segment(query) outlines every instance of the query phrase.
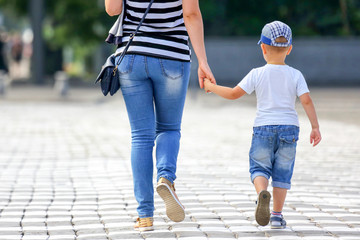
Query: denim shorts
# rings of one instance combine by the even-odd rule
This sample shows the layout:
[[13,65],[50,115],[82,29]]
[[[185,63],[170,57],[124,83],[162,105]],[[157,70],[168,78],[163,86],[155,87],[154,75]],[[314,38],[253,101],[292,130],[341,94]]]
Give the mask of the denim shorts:
[[272,186],[280,188],[290,189],[295,160],[296,149],[299,133],[299,127],[291,125],[268,125],[264,126],[254,127],[253,132],[252,143],[249,155],[251,180],[253,182],[256,177],[262,176],[268,179],[272,177]]

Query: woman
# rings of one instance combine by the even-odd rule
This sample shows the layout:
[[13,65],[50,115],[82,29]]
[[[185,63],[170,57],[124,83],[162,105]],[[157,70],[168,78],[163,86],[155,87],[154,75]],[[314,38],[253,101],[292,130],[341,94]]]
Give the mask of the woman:
[[[203,79],[207,78],[216,83],[208,64],[204,44],[202,16],[199,7],[198,0],[155,0],[138,33],[134,38],[126,55],[119,67],[121,89],[125,102],[131,127],[132,137],[131,160],[133,175],[135,197],[139,205],[137,209],[139,216],[134,228],[141,231],[152,230],[153,226],[154,196],[153,185],[153,161],[152,157],[154,142],[156,142],[157,193],[164,199],[167,216],[176,223],[182,221],[185,216],[184,208],[177,197],[174,186],[177,159],[179,148],[181,122],[184,104],[189,81],[190,67],[190,50],[188,44],[189,36],[199,63],[198,75],[200,87],[203,88]],[[125,15],[123,23],[123,32],[122,43],[118,45],[117,53],[121,53],[129,39],[129,35],[135,30],[149,4],[150,0],[105,0],[106,12],[111,16],[121,14],[125,2]]]

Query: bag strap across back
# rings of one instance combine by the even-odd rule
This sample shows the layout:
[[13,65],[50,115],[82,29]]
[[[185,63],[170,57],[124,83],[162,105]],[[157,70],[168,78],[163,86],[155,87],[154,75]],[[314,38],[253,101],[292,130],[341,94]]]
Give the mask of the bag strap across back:
[[[113,75],[115,76],[116,72],[118,68],[118,67],[126,54],[127,51],[135,36],[138,32],[146,17],[150,9],[152,4],[153,4],[154,0],[151,0],[145,12],[136,29],[133,33],[130,34],[130,36],[129,40],[124,49],[120,55],[120,56],[113,71]],[[126,4],[124,0],[123,4]],[[115,55],[115,57],[117,56],[119,55]]]

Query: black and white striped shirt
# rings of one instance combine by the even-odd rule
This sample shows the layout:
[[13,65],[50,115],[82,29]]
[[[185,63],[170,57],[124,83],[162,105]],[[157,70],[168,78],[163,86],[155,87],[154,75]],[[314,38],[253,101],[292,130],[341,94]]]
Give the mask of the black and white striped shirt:
[[[134,38],[128,50],[127,54],[137,54],[184,61],[190,61],[190,50],[188,42],[188,36],[183,19],[182,4],[182,0],[155,0],[138,33]],[[141,19],[149,4],[150,0],[126,0],[125,10],[126,9],[123,27],[124,35],[122,39],[122,44],[118,45],[117,53],[122,52],[129,39],[129,35],[136,29]]]

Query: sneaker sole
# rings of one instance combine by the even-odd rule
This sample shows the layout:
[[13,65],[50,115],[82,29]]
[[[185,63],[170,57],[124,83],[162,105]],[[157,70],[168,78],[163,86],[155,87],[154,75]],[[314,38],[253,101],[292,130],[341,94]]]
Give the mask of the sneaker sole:
[[255,213],[255,218],[258,224],[262,226],[266,226],[269,223],[270,219],[270,210],[269,205],[270,207],[270,202],[271,196],[269,192],[265,190],[264,190],[260,192],[258,199],[257,207]]
[[153,226],[149,227],[143,227],[135,228],[133,229],[141,232],[147,231],[151,231],[154,230]]
[[271,229],[284,229],[287,227],[285,226],[271,226]]
[[181,204],[176,198],[167,184],[162,183],[158,185],[156,189],[158,193],[165,203],[166,213],[170,220],[174,221],[175,222],[179,222],[183,221],[185,217],[185,213],[184,209]]

